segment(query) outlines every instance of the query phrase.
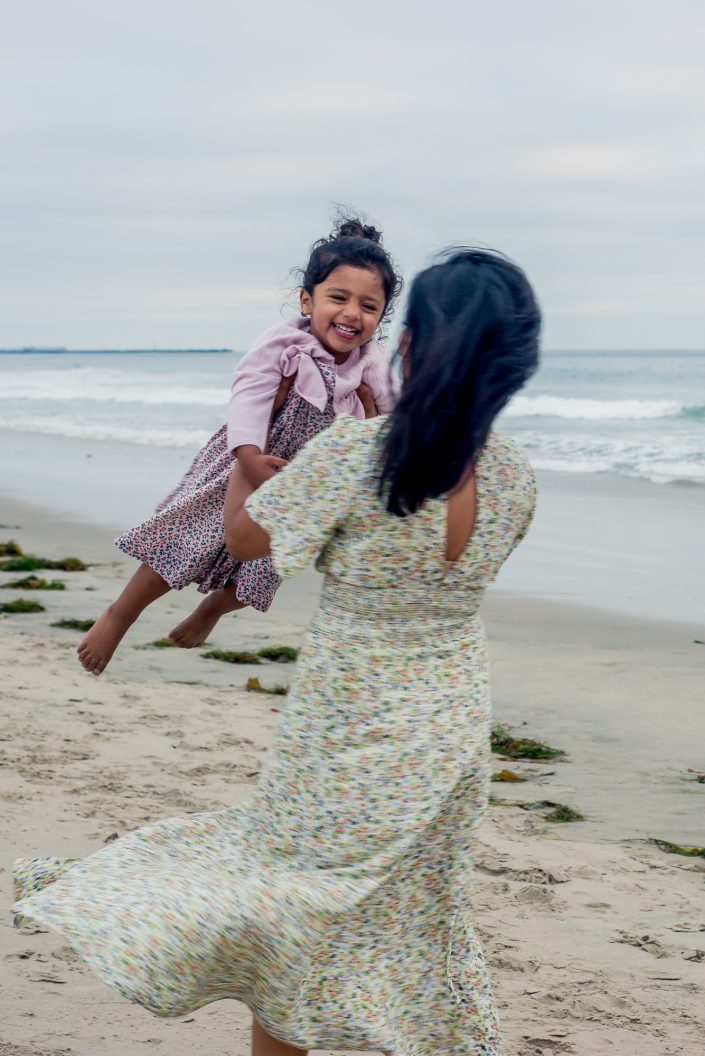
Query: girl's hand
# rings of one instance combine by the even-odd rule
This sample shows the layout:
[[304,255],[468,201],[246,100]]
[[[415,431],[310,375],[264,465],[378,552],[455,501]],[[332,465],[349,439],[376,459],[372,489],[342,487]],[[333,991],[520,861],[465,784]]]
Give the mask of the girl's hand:
[[366,420],[367,419],[379,416],[379,412],[373,397],[371,390],[367,384],[362,382],[356,390],[358,396],[363,406]]
[[288,461],[271,455],[264,454],[260,454],[253,460],[254,464],[250,468],[249,482],[256,488],[275,475],[278,470],[288,465]]
[[285,460],[272,455],[264,454],[252,445],[246,445],[237,449],[236,453],[239,464],[246,479],[251,486],[256,489],[265,481],[274,476],[277,470],[286,466],[289,463]]

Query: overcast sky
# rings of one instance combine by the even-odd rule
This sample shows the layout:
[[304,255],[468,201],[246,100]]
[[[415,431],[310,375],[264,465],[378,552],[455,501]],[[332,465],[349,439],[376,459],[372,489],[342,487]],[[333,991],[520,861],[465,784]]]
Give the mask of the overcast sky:
[[705,7],[700,0],[366,0],[354,3],[239,3],[235,0],[23,0],[6,6],[0,43],[0,346],[57,344],[72,347],[242,347],[279,319],[292,267],[305,262],[310,241],[328,231],[330,202],[349,202],[375,219],[407,277],[450,241],[487,243],[509,254],[527,269],[544,308],[548,348],[705,347]]

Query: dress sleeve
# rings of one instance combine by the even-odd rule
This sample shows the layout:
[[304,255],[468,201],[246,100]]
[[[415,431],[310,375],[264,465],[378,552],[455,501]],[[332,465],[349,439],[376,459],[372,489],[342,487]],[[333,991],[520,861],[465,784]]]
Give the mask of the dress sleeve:
[[537,498],[537,484],[533,469],[523,453],[517,448],[517,456],[513,476],[512,496],[515,513],[513,518],[515,531],[510,548],[509,553],[513,552],[527,534],[533,520],[536,508]]
[[235,371],[227,413],[227,440],[229,452],[242,445],[255,445],[263,452],[266,447],[270,420],[274,403],[282,378],[279,349],[273,345],[261,345],[249,351],[243,358]]
[[523,506],[518,529],[513,545],[513,549],[524,539],[532,523],[536,509],[537,497],[537,485],[535,475],[527,461],[525,474],[522,483],[522,490]]
[[398,396],[397,388],[391,365],[391,356],[379,345],[368,358],[362,373],[362,380],[369,386],[380,414],[389,413],[393,408]]
[[364,423],[347,416],[339,416],[330,427],[307,443],[291,464],[263,484],[246,502],[245,507],[251,518],[269,534],[271,541],[271,554],[278,574],[285,577],[301,572],[320,554],[353,507],[359,482],[367,465],[367,454],[370,449],[366,440],[369,435]]

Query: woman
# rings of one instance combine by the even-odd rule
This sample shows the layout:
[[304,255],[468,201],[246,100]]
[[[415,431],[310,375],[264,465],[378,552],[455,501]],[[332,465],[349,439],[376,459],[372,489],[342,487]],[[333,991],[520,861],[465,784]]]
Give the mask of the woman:
[[251,803],[241,808],[162,822],[134,832],[79,863],[22,862],[19,871],[21,894],[46,889],[21,900],[16,911],[58,928],[112,986],[159,1015],[180,1015],[224,996],[244,1001],[254,1011],[254,1056],[285,1056],[307,1048],[374,1049],[396,1054],[495,1055],[500,1051],[495,1011],[480,947],[469,920],[468,886],[473,831],[488,799],[490,714],[484,633],[476,612],[485,589],[529,525],[534,503],[533,474],[516,444],[490,431],[493,419],[537,365],[539,312],[523,272],[498,254],[475,250],[455,253],[419,275],[411,288],[402,347],[404,381],[398,404],[388,419],[341,418],[306,447],[293,464],[264,485],[226,527],[226,541],[237,561],[271,556],[280,575],[293,575],[315,558],[325,578],[321,601],[304,645],[270,762]]

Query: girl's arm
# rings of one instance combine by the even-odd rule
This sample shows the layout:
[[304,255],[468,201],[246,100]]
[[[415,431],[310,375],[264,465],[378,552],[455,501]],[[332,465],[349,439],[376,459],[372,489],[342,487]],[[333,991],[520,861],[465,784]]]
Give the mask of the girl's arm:
[[282,462],[264,454],[272,418],[284,403],[295,377],[282,377],[278,350],[264,344],[255,348],[244,357],[235,373],[229,402],[227,423],[228,447],[238,459],[244,479],[250,486],[250,492],[272,476]]
[[248,352],[237,367],[233,380],[227,415],[227,435],[228,449],[233,452],[242,447],[255,447],[259,453],[265,451],[270,423],[276,398],[282,381],[281,345],[273,341],[265,341]]
[[[239,465],[233,472],[233,476],[240,468],[240,475],[248,489],[246,493],[237,485],[233,485],[236,489],[230,506],[231,512],[243,505],[245,500],[253,490],[266,480],[273,476],[277,469],[288,464],[284,461],[262,453],[259,448],[253,445],[243,445],[234,452],[237,456]],[[282,378],[274,401],[270,418],[270,427],[273,418],[283,405],[294,382],[296,374]],[[228,500],[226,495],[226,505]]]

